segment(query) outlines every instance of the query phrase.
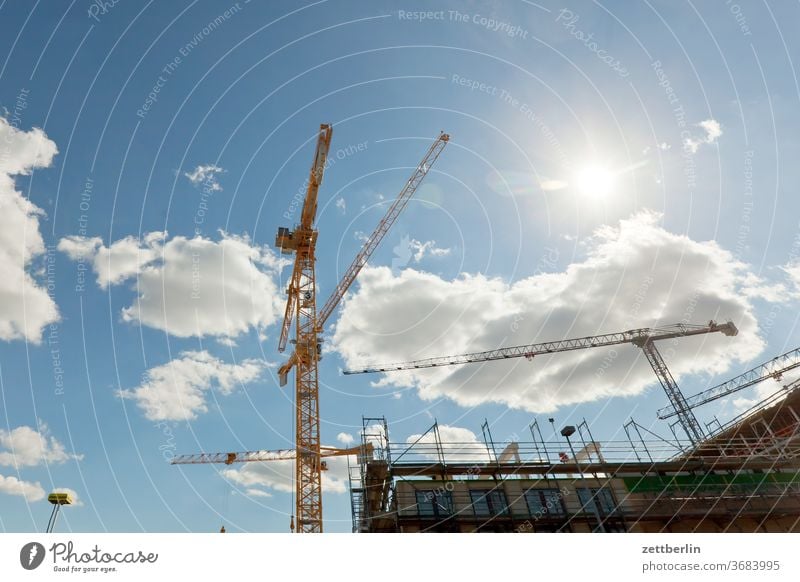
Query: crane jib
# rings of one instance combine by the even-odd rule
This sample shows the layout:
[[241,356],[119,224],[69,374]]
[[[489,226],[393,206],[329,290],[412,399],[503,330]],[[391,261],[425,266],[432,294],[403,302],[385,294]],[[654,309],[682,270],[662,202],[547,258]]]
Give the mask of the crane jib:
[[521,357],[531,358],[541,355],[597,347],[631,343],[640,347],[648,342],[715,332],[730,336],[736,335],[738,331],[734,324],[730,322],[719,324],[712,321],[705,325],[678,324],[653,328],[640,328],[616,333],[516,346],[454,356],[437,357],[398,363],[376,364],[368,367],[348,369],[342,372],[346,375],[427,368]]
[[678,417],[682,427],[693,446],[702,441],[704,437],[703,431],[656,347],[657,341],[666,339],[718,332],[728,336],[738,335],[738,330],[732,322],[718,324],[712,320],[705,325],[678,324],[655,328],[644,328],[609,334],[498,349],[461,355],[425,359],[402,363],[388,364],[343,371],[345,375],[418,369],[488,361],[518,357],[533,358],[537,355],[630,343],[642,349],[667,396],[674,412]]

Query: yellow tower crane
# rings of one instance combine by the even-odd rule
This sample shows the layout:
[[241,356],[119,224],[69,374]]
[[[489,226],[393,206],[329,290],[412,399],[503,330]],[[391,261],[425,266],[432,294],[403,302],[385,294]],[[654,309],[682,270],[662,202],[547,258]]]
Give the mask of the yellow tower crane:
[[292,232],[287,228],[279,228],[275,244],[284,253],[295,253],[295,259],[278,349],[283,352],[286,348],[293,317],[296,318],[295,349],[289,359],[279,370],[280,384],[285,385],[289,371],[295,367],[296,451],[295,475],[296,505],[296,532],[323,532],[322,509],[318,364],[321,354],[320,335],[326,322],[346,292],[421,183],[449,140],[449,135],[441,133],[429,149],[341,279],[320,311],[316,311],[315,252],[318,232],[314,227],[317,205],[317,191],[321,182],[332,130],[331,125],[322,125],[301,218],[300,224]]
[[[320,431],[318,364],[321,357],[321,334],[327,321],[361,270],[407,204],[449,141],[449,135],[442,132],[434,141],[373,232],[368,238],[320,310],[316,309],[315,253],[318,234],[315,225],[318,195],[324,172],[332,134],[332,125],[322,124],[319,131],[316,150],[309,177],[300,221],[293,231],[284,226],[278,229],[275,243],[282,253],[296,255],[287,291],[287,301],[278,348],[281,353],[286,349],[293,320],[295,324],[294,352],[279,370],[280,386],[286,386],[289,372],[295,367],[295,449],[282,452],[295,460],[295,516],[291,518],[292,530],[301,533],[323,532],[321,473],[325,469],[323,457],[351,453],[356,449],[329,449],[321,446]],[[220,453],[177,456],[172,464],[186,464],[272,460],[270,451],[250,453]]]

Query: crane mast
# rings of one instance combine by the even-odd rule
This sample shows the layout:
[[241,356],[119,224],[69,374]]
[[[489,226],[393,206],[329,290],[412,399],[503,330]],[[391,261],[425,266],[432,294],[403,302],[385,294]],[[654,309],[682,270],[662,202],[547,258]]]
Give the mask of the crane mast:
[[728,336],[734,336],[739,332],[732,322],[719,324],[711,320],[707,325],[697,325],[679,324],[654,328],[641,328],[615,333],[516,346],[460,355],[430,358],[401,363],[378,365],[357,369],[345,370],[344,374],[356,374],[420,369],[522,357],[531,359],[538,355],[557,353],[597,347],[610,346],[629,343],[641,348],[664,389],[671,404],[679,416],[680,422],[690,441],[694,446],[704,438],[699,424],[655,345],[654,341],[718,332]]
[[640,346],[655,373],[678,417],[681,425],[693,446],[703,441],[704,434],[697,419],[687,404],[684,396],[666,365],[660,353],[651,339],[647,339]]

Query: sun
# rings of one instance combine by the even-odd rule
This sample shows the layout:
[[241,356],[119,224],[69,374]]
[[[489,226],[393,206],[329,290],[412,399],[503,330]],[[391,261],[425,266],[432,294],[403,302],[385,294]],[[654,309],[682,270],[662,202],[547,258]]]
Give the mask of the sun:
[[575,180],[575,185],[580,193],[586,196],[595,197],[604,197],[611,193],[615,185],[616,174],[607,167],[597,164],[592,164],[583,167],[576,173]]

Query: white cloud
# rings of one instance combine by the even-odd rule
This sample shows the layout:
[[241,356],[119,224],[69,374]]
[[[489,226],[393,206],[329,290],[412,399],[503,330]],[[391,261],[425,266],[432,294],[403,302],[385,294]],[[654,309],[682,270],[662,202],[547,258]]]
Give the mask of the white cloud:
[[684,149],[692,153],[696,153],[701,145],[706,144],[714,144],[723,132],[720,123],[713,119],[707,119],[695,125],[704,131],[705,135],[697,137],[689,137],[684,139]]
[[[20,426],[8,431],[0,428],[0,465],[9,466],[17,468],[37,466],[41,464],[62,463],[72,459],[82,459],[83,455],[73,455],[67,452],[62,444],[54,437],[50,436],[48,428],[44,423],[40,423],[38,430],[27,426]],[[40,483],[23,481],[13,476],[6,477],[0,474],[0,493],[22,496],[29,502],[38,501],[45,498],[45,492]],[[68,492],[72,494],[76,505],[81,505],[77,495],[73,490],[64,488],[53,490],[57,492]]]
[[[475,433],[468,429],[461,427],[446,425],[438,425],[441,449],[446,461],[455,462],[488,462],[491,458],[484,442],[480,441]],[[415,459],[418,455],[426,458],[433,459],[438,459],[436,436],[432,430],[424,434],[412,434],[406,440],[407,444],[414,446],[405,454]]]
[[224,168],[211,164],[209,165],[198,165],[193,171],[183,173],[194,186],[201,186],[205,189],[214,192],[223,190],[216,177],[225,172]]
[[339,442],[345,445],[348,445],[354,442],[354,438],[351,434],[343,432],[341,432],[336,437]]
[[45,253],[46,249],[40,231],[40,220],[44,212],[16,190],[13,176],[30,174],[33,169],[50,166],[57,151],[55,143],[47,138],[41,129],[35,128],[27,132],[19,130],[4,117],[0,117],[0,299],[0,340],[8,341],[22,339],[37,344],[41,343],[41,334],[44,327],[60,319],[56,304],[48,293],[43,276],[51,276],[47,268],[55,265]]
[[167,232],[153,232],[145,235],[141,240],[131,235],[115,242],[109,247],[105,247],[100,237],[89,238],[78,236],[71,236],[61,239],[58,245],[58,249],[68,255],[70,259],[75,260],[83,259],[91,262],[93,269],[97,276],[97,283],[101,289],[106,289],[110,285],[116,285],[136,276],[147,266],[158,261],[163,252],[164,242],[167,236]]
[[167,240],[167,233],[153,232],[141,238],[127,237],[106,247],[99,238],[67,237],[59,242],[58,248],[74,260],[81,258],[91,262],[101,288],[119,284],[135,278],[139,298],[121,311],[123,320],[162,330],[177,337],[210,336],[233,338],[253,328],[260,332],[273,323],[283,311],[284,300],[277,288],[276,279],[285,262],[270,249],[253,245],[248,237],[221,233],[219,242],[199,236],[191,239],[180,236]]
[[405,235],[393,249],[394,256],[391,264],[393,270],[401,269],[412,263],[420,263],[426,256],[435,258],[439,258],[451,255],[452,249],[438,247],[435,240],[431,240],[423,242]]
[[118,393],[123,398],[133,400],[149,420],[156,421],[170,420],[174,421],[191,420],[208,411],[206,393],[215,387],[221,395],[227,395],[233,392],[239,384],[246,384],[259,378],[264,368],[263,362],[252,359],[243,361],[237,364],[227,364],[205,351],[187,351],[169,362],[147,370],[144,382],[133,390],[122,390]]
[[705,130],[707,134],[706,139],[707,143],[711,143],[723,134],[721,127],[719,122],[713,119],[709,119],[699,123],[698,125]]
[[368,426],[362,430],[361,436],[363,440],[374,445],[377,448],[385,448],[387,439],[386,432],[383,425],[377,423]]
[[781,268],[784,272],[793,288],[791,294],[794,297],[800,297],[800,260],[793,259]]
[[27,502],[34,502],[45,498],[45,494],[44,490],[39,482],[32,482],[22,481],[13,476],[7,476],[0,475],[0,492],[5,494],[25,497]]
[[[512,283],[479,275],[463,274],[452,281],[408,268],[395,274],[389,268],[365,268],[360,275],[358,288],[345,303],[334,333],[334,344],[349,368],[367,362],[381,363],[452,354],[682,322],[703,323],[712,320],[733,320],[741,332],[734,338],[713,334],[662,342],[661,351],[675,378],[698,373],[721,374],[735,361],[747,361],[764,349],[750,301],[741,291],[745,281],[753,282],[747,267],[713,241],[699,242],[666,231],[658,225],[659,215],[641,212],[613,227],[602,227],[586,242],[586,256],[569,265],[563,272],[538,274]],[[494,402],[534,412],[548,412],[564,405],[607,397],[639,394],[657,381],[641,350],[625,344],[612,349],[601,348],[537,357],[532,363],[522,358],[508,361],[392,373],[377,379],[377,386],[415,387],[424,400],[447,397],[466,407]]]
[[346,212],[346,201],[341,197],[336,200],[335,205],[341,212],[344,215]]
[[744,277],[742,288],[742,292],[749,298],[760,298],[773,303],[780,303],[791,299],[792,294],[783,283],[767,281],[759,277],[752,273]]
[[50,166],[53,158],[58,152],[56,144],[48,138],[42,129],[34,128],[27,132],[20,130],[9,122],[5,117],[0,116],[0,159],[0,173],[8,175],[28,175],[36,168],[42,168]]
[[54,437],[49,435],[49,431],[45,423],[40,423],[38,430],[28,426],[20,426],[9,431],[0,429],[0,465],[19,467],[34,466],[44,463],[62,463],[72,458],[81,459],[80,455],[76,456],[67,453],[63,445]]
[[[262,487],[280,492],[294,492],[294,451],[288,451],[285,455],[276,458],[281,460],[245,463],[240,469],[230,469],[223,471],[223,476],[235,483],[244,487],[249,491],[257,487]],[[334,493],[339,494],[347,492],[348,474],[347,457],[330,457],[325,459],[328,469],[322,472],[322,485],[324,493]],[[284,460],[283,456],[290,456]]]
[[425,256],[429,256],[438,258],[450,255],[453,249],[447,248],[438,247],[435,240],[431,240],[423,242],[411,238],[409,245],[413,253],[413,260],[417,263],[421,262]]

